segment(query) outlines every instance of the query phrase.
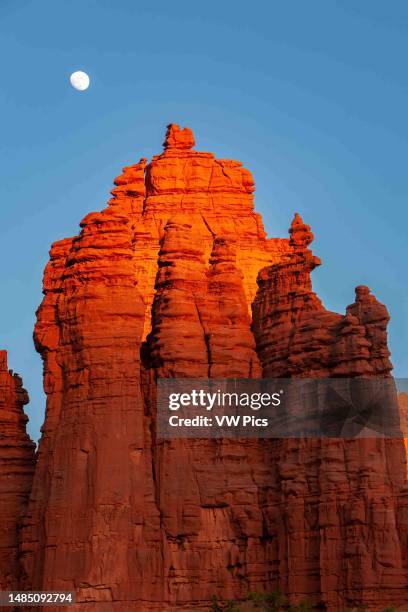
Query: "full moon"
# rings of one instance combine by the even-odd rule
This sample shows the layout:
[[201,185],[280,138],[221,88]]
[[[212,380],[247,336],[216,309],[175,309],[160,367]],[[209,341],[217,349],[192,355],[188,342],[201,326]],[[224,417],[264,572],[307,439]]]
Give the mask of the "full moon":
[[84,91],[89,87],[90,81],[89,75],[82,71],[77,71],[72,73],[70,77],[70,82],[73,88],[79,91]]

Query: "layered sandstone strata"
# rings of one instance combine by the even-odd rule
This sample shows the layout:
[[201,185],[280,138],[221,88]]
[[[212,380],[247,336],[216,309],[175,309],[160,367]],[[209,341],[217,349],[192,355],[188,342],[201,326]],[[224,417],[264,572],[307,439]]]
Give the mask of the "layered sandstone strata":
[[[249,441],[193,439],[189,440],[156,440],[155,468],[159,507],[168,555],[164,568],[169,596],[169,609],[208,609],[212,595],[225,600],[244,597],[249,589],[267,591],[270,582],[271,546],[264,534],[263,510],[266,504],[267,484],[272,466],[265,462],[265,445],[256,440]],[[260,371],[242,281],[243,276],[236,267],[236,242],[229,236],[215,238],[209,262],[205,263],[205,255],[200,236],[186,216],[178,215],[166,224],[159,256],[159,267],[152,313],[152,330],[147,339],[146,362],[153,371],[153,377],[183,377],[208,378],[259,377]]]
[[[46,417],[36,473],[22,537],[22,562],[25,574],[24,588],[42,590],[76,590],[80,601],[90,601],[89,609],[98,609],[101,602],[159,599],[163,596],[160,591],[152,590],[156,573],[157,544],[154,536],[159,530],[159,517],[154,501],[151,468],[149,420],[145,417],[140,382],[140,345],[143,328],[144,306],[136,284],[128,218],[123,212],[108,209],[99,213],[91,213],[82,222],[82,231],[77,238],[54,247],[51,263],[46,269],[44,301],[38,312],[38,321],[35,332],[36,345],[43,355],[45,367],[45,390],[48,396]],[[145,571],[153,578],[150,583],[142,581]]]
[[260,214],[254,211],[254,183],[251,173],[238,161],[215,158],[213,154],[193,150],[194,140],[191,130],[172,124],[168,128],[162,153],[153,157],[150,163],[143,157],[137,165],[125,168],[123,174],[116,179],[109,206],[121,208],[131,218],[138,285],[146,305],[145,336],[150,328],[150,311],[153,300],[159,245],[167,221],[176,214],[186,214],[200,239],[206,261],[208,261],[215,236],[228,234],[234,236],[237,242],[236,261],[244,276],[243,283],[249,309],[256,291],[256,277],[261,267],[279,260],[282,253],[289,249],[288,239],[267,238]]
[[[288,238],[268,239],[253,205],[254,180],[240,163],[193,150],[193,132],[170,125],[162,154],[127,167],[117,179],[107,209],[84,218],[80,235],[54,243],[44,277],[44,298],[36,317],[35,344],[43,359],[47,410],[34,482],[22,533],[21,554],[25,588],[77,591],[78,603],[71,609],[86,612],[208,609],[212,594],[224,599],[238,599],[251,591],[285,590],[294,602],[308,594],[314,601],[324,600],[334,611],[366,601],[373,610],[391,602],[406,603],[407,512],[403,447],[399,441],[221,440],[158,440],[156,434],[156,380],[160,377],[260,377],[262,365],[264,376],[388,376],[391,367],[386,342],[387,312],[364,287],[358,288],[356,301],[344,316],[326,311],[311,287],[310,272],[319,262],[308,248],[312,238],[310,228],[296,215]],[[261,269],[251,322],[251,305],[257,290],[256,277]]]
[[[404,436],[406,449],[408,452],[408,392],[401,392],[398,397],[398,401],[400,410],[401,426]],[[407,464],[407,477],[408,475],[408,462]]]
[[259,288],[253,307],[254,331],[265,377],[286,377],[299,376],[320,377],[389,376],[392,368],[389,358],[386,330],[389,316],[385,306],[379,303],[366,286],[356,287],[356,302],[349,306],[344,316],[326,310],[312,289],[310,273],[321,262],[312,253],[308,246],[314,238],[310,228],[305,224],[297,213],[290,228],[290,244],[292,251],[286,254],[279,263],[261,270],[258,281]]
[[[276,466],[276,475],[270,486],[271,514],[270,533],[276,538],[280,552],[279,568],[276,573],[283,590],[293,596],[308,595],[325,603],[329,610],[342,610],[357,604],[366,604],[370,610],[381,610],[387,604],[407,604],[407,566],[406,459],[402,437],[353,439],[331,438],[282,440],[276,443],[270,459]],[[320,262],[308,248],[314,236],[297,214],[290,229],[290,242],[294,250],[279,263],[262,270],[259,275],[259,288],[254,304],[254,328],[259,357],[266,377],[342,378],[367,377],[388,378],[391,371],[386,330],[389,316],[385,307],[376,300],[367,287],[356,287],[356,302],[347,307],[345,316],[327,311],[312,290],[310,273]],[[389,408],[397,412],[396,396]],[[334,408],[329,402],[328,411]]]
[[[200,298],[203,377],[213,368],[227,372],[229,358],[236,356],[231,375],[249,375],[259,370],[247,309],[259,265],[270,262],[281,251],[289,248],[287,240],[267,240],[258,215],[253,212],[253,180],[238,162],[217,161],[212,155],[193,152],[191,133],[170,125],[166,138],[165,151],[146,167],[146,160],[125,169],[118,179],[107,210],[86,216],[80,236],[54,243],[44,279],[44,299],[38,313],[35,335],[36,346],[44,361],[44,387],[47,394],[47,411],[39,453],[39,461],[22,539],[22,557],[26,588],[75,588],[87,609],[107,601],[124,610],[159,605],[190,605],[193,597],[208,602],[214,591],[222,592],[223,580],[216,566],[211,571],[216,584],[209,583],[195,595],[190,584],[183,588],[178,586],[184,571],[198,571],[197,562],[201,545],[194,546],[177,573],[166,553],[174,530],[166,531],[160,526],[159,513],[188,512],[181,499],[170,505],[158,503],[167,496],[157,488],[159,467],[154,441],[153,375],[161,374],[160,367],[170,368],[168,375],[192,372],[191,358],[185,370],[177,350],[185,351],[188,333],[181,330],[189,324],[180,311],[194,304],[187,290],[175,291],[163,315],[159,297],[166,292],[166,279],[161,278],[171,267],[171,252],[178,249],[177,240],[183,241],[183,223],[162,246],[161,257],[157,257],[167,221],[177,212],[186,211],[200,248],[188,256],[200,260],[203,289],[211,296],[212,309],[204,309],[203,294]],[[158,270],[153,330],[150,343],[142,351],[143,410],[141,402],[138,325],[145,319],[145,333],[150,331],[150,309]],[[233,333],[223,355],[216,337],[222,330],[223,321]],[[228,556],[216,537],[206,554],[211,556],[217,548],[220,568]],[[197,498],[195,513],[209,513],[203,524],[218,513]],[[234,247],[226,247],[222,238],[217,242],[210,262],[216,232],[232,234]],[[178,491],[179,470],[168,483],[171,496]],[[235,260],[247,261],[244,275],[236,268]],[[160,365],[175,348],[171,363]],[[155,342],[155,336],[162,334],[166,345]],[[185,467],[182,452],[175,465]],[[242,366],[237,351],[245,347]],[[245,448],[231,455],[245,458]],[[156,369],[155,353],[162,350]],[[129,460],[137,473],[128,472]],[[221,483],[216,479],[213,484],[218,492]],[[232,582],[237,593],[238,575]],[[174,583],[169,594],[169,583],[171,575]],[[208,345],[216,357],[209,358]],[[183,339],[177,338],[177,324]],[[118,525],[117,513],[124,519]],[[251,481],[248,464],[245,470]],[[219,494],[207,493],[210,499]],[[110,466],[116,467],[109,477]]]
[[6,351],[0,351],[0,590],[14,590],[18,588],[20,573],[18,561],[18,532],[22,513],[25,509],[31,485],[35,462],[35,446],[26,433],[26,423],[28,419],[24,412],[23,406],[29,402],[27,391],[23,388],[21,378],[8,369]]
[[[154,413],[154,381],[157,376],[188,376],[206,377],[214,371],[220,376],[252,376],[260,373],[242,281],[235,264],[235,241],[228,239],[215,239],[210,262],[205,266],[201,237],[182,216],[168,221],[160,248],[151,333],[143,349],[142,384],[139,377],[141,367],[139,354],[144,308],[136,285],[128,217],[110,208],[85,217],[79,237],[67,242],[69,253],[57,249],[47,270],[46,295],[39,311],[35,339],[45,361],[48,401],[47,416],[40,448],[40,457],[22,539],[22,558],[26,588],[75,590],[78,594],[77,610],[154,610],[198,607],[206,610],[213,595],[236,597],[246,594],[241,566],[253,558],[246,580],[263,590],[269,585],[268,544],[258,540],[262,535],[262,510],[259,503],[266,485],[262,445],[203,440],[167,443],[155,440]],[[60,266],[61,254],[67,258],[65,267]]]
[[159,377],[253,378],[261,375],[243,286],[243,274],[238,269],[236,263],[236,239],[231,236],[215,237],[209,261],[207,261],[200,233],[193,226],[188,216],[180,215],[169,220],[166,226],[159,254],[155,296],[152,311],[152,330],[148,342],[151,352],[151,361]]

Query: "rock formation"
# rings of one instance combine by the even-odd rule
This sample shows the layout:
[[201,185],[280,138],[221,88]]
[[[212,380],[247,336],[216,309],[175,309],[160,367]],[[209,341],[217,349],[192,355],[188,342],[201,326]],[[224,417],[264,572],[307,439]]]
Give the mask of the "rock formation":
[[35,461],[34,457],[35,447],[26,432],[26,425],[27,419],[22,407],[29,402],[27,391],[23,388],[21,378],[8,369],[6,351],[0,351],[0,591],[16,590],[19,584],[20,572],[18,560],[18,532],[22,513],[25,509],[31,485]]
[[[280,558],[279,581],[285,593],[318,596],[331,610],[342,610],[357,603],[367,605],[370,610],[381,609],[381,605],[407,603],[406,494],[406,458],[402,438],[327,439],[282,440],[277,444],[270,460],[277,465],[277,474],[270,484],[271,505],[274,519],[271,523],[271,531],[277,539],[279,549],[284,552]],[[314,235],[296,214],[290,230],[294,252],[286,255],[283,261],[260,271],[259,288],[254,304],[254,332],[265,377],[389,377],[392,368],[389,358],[386,329],[389,318],[386,308],[376,300],[367,287],[356,287],[356,302],[348,307],[345,316],[327,311],[312,290],[310,272],[321,262],[307,249]]]
[[162,154],[122,169],[105,210],[84,217],[79,235],[53,243],[44,276],[44,299],[37,313],[35,345],[43,360],[47,407],[31,494],[21,532],[20,558],[22,575],[20,589],[77,591],[77,612],[123,612],[208,610],[213,594],[224,600],[242,598],[250,591],[269,592],[281,588],[295,602],[307,596],[335,611],[366,602],[373,611],[392,603],[406,605],[408,510],[404,449],[402,440],[304,440],[159,439],[156,428],[156,383],[158,378],[251,378],[268,377],[389,377],[391,369],[386,339],[387,311],[364,286],[357,288],[356,299],[344,316],[327,311],[311,288],[310,271],[321,262],[308,249],[313,237],[309,227],[296,215],[287,238],[266,238],[260,215],[253,210],[253,176],[236,161],[216,159],[212,154],[195,151],[192,131],[169,125]]
[[[159,519],[154,499],[151,469],[149,420],[145,418],[140,382],[140,345],[143,328],[144,306],[136,285],[128,217],[117,210],[107,210],[87,216],[81,223],[82,231],[76,239],[54,247],[54,257],[46,271],[44,303],[39,310],[35,335],[36,345],[43,354],[45,366],[45,389],[48,396],[47,411],[37,468],[23,532],[22,562],[25,573],[24,587],[40,590],[76,590],[80,601],[90,601],[89,609],[99,609],[101,602],[142,600],[147,589],[147,597],[153,600],[162,596],[159,592],[152,593],[152,584],[143,584],[143,572],[150,572],[153,583],[156,569],[148,560],[154,561],[155,540],[151,533],[159,531]],[[61,255],[66,257],[64,267],[60,265]],[[70,247],[68,255],[63,249],[66,245]]]
[[149,332],[159,247],[166,223],[173,216],[180,213],[187,215],[196,234],[200,239],[206,261],[208,261],[215,236],[228,234],[234,236],[237,241],[237,266],[244,275],[243,282],[249,310],[256,291],[256,277],[261,267],[279,260],[282,253],[289,249],[288,239],[267,238],[260,215],[254,211],[253,194],[255,186],[251,173],[238,161],[217,159],[212,154],[193,150],[194,138],[189,128],[182,130],[173,123],[167,130],[163,153],[154,157],[148,165],[143,157],[138,164],[124,169],[123,174],[114,180],[117,186],[112,192],[113,197],[109,203],[109,207],[118,207],[130,217],[134,241],[136,272],[139,290],[146,304],[145,335]]
[[199,304],[205,300],[206,290],[206,274],[203,250],[198,236],[192,236],[192,227],[187,218],[181,216],[166,223],[165,233],[159,255],[155,297],[152,309],[152,331],[148,339],[151,361],[158,377],[181,377],[204,378],[208,376],[209,365],[206,339],[200,315]]
[[[261,454],[264,448],[255,441],[246,444],[225,440],[200,439],[196,440],[156,440],[155,478],[158,493],[157,498],[168,555],[163,570],[167,580],[170,609],[190,609],[193,604],[196,609],[207,609],[213,594],[225,599],[244,596],[246,587],[243,578],[262,589],[268,585],[268,546],[259,541],[262,531],[262,510],[258,499],[262,496]],[[209,265],[205,266],[203,247],[188,218],[179,214],[167,222],[161,245],[155,295],[152,312],[152,330],[147,339],[148,363],[154,372],[154,377],[250,377],[260,374],[241,277],[236,267],[234,245],[227,239],[215,238]],[[257,557],[258,565],[243,574],[242,568],[251,557]]]
[[[408,392],[401,392],[398,397],[399,404],[401,417],[401,427],[404,434],[405,441],[407,452],[408,450]],[[408,464],[407,467],[408,469]],[[408,477],[408,472],[407,475]]]
[[259,290],[254,301],[254,330],[265,377],[322,377],[389,376],[392,368],[389,358],[386,329],[389,318],[386,308],[376,300],[367,287],[361,286],[356,288],[356,302],[348,307],[345,317],[326,310],[312,289],[310,273],[321,261],[307,248],[313,239],[310,227],[305,224],[297,213],[290,228],[290,241],[293,251],[285,254],[281,262],[259,271]]
[[230,236],[215,237],[209,261],[206,261],[200,234],[193,227],[187,216],[180,215],[171,218],[166,225],[158,260],[159,267],[155,287],[156,291],[152,309],[152,330],[149,340],[152,364],[158,377],[252,378],[261,375],[243,286],[243,275],[236,266],[236,240]]

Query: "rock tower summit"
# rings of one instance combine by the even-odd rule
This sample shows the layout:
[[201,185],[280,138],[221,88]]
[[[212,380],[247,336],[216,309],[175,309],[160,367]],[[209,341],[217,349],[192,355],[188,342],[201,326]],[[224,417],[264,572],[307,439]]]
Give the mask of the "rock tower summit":
[[166,150],[173,149],[180,149],[189,150],[195,146],[195,141],[193,133],[191,129],[187,128],[182,129],[176,124],[169,124],[167,128],[166,136],[165,141],[163,145]]
[[115,179],[115,186],[105,214],[111,214],[114,210],[128,217],[134,254],[136,280],[146,306],[144,335],[149,331],[152,304],[160,243],[168,220],[176,214],[182,213],[188,216],[194,233],[202,244],[206,261],[210,257],[215,236],[232,235],[237,241],[236,257],[238,266],[244,275],[243,283],[249,311],[257,289],[256,278],[260,268],[280,260],[281,254],[291,249],[288,238],[267,238],[261,217],[254,209],[254,181],[251,173],[235,160],[218,159],[211,153],[194,150],[195,140],[192,130],[171,123],[167,128],[163,152],[153,157],[149,163],[144,157],[137,164],[123,168],[123,174]]

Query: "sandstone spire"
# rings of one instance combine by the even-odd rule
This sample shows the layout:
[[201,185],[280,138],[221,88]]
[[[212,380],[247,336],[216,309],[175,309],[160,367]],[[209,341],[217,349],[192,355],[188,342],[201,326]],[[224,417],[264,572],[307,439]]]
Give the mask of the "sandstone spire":
[[[248,441],[201,439],[177,440],[157,440],[155,456],[155,481],[157,485],[159,510],[165,535],[164,548],[172,554],[163,567],[170,600],[170,609],[188,607],[193,602],[196,609],[208,610],[213,594],[223,599],[244,597],[247,587],[242,579],[243,575],[254,590],[267,588],[271,557],[268,543],[261,541],[263,526],[262,513],[267,493],[265,483],[269,466],[262,463],[266,446],[256,440]],[[155,295],[152,311],[152,332],[148,335],[145,365],[154,369],[155,377],[212,378],[256,377],[260,372],[242,281],[243,276],[236,266],[236,242],[233,236],[219,236],[215,238],[209,262],[205,262],[204,253],[199,237],[187,216],[180,214],[168,220],[161,245]],[[257,564],[246,567],[245,574],[242,568],[251,556],[257,559]],[[198,555],[203,560],[199,566],[195,561]],[[180,590],[180,579],[185,586]],[[166,566],[171,558],[171,568]]]
[[255,351],[255,346],[243,285],[243,274],[236,266],[236,252],[237,244],[234,236],[217,236],[214,241],[210,259],[210,265],[207,275],[208,281],[206,297],[200,308],[200,312],[206,334],[210,364],[209,377],[214,378],[255,378],[260,376],[260,367],[258,358]]
[[[404,593],[406,578],[404,555],[405,522],[399,523],[407,508],[404,444],[402,438],[370,439],[285,439],[273,449],[271,459],[281,477],[270,482],[270,497],[278,525],[289,524],[289,528],[277,528],[278,548],[285,552],[277,572],[282,589],[290,593],[313,589],[330,610],[342,610],[351,604],[365,604],[375,611],[381,603],[396,604],[407,599]],[[290,242],[296,253],[287,255],[282,262],[261,270],[258,280],[259,288],[254,304],[254,332],[265,377],[327,377],[388,377],[392,367],[388,358],[386,327],[389,317],[385,307],[376,300],[367,287],[356,287],[356,302],[348,307],[345,316],[327,311],[312,290],[310,273],[319,262],[307,247],[313,238],[309,229],[297,214],[290,228]],[[328,403],[327,410],[333,410],[333,405]],[[386,565],[391,571],[383,572]]]
[[[315,330],[320,330],[323,320],[337,321],[338,316],[325,310],[320,300],[313,291],[310,277],[310,273],[321,261],[314,256],[308,246],[314,238],[309,226],[305,225],[297,213],[289,229],[290,237],[290,244],[293,250],[283,256],[280,262],[261,270],[258,276],[258,292],[253,304],[254,333],[257,343],[257,348],[265,377],[288,377],[294,374],[297,349],[293,348],[294,343],[300,344],[304,338],[306,358],[311,348],[316,347]],[[302,334],[302,338],[298,339],[299,331],[310,326],[310,334]],[[316,358],[316,365],[321,368],[321,361]]]
[[0,353],[0,590],[17,590],[19,587],[20,571],[18,559],[18,531],[23,512],[25,511],[31,486],[35,463],[35,446],[26,433],[26,423],[28,419],[24,412],[23,407],[29,400],[27,392],[23,387],[21,378],[8,369],[7,360],[7,352],[3,350]]
[[184,214],[170,219],[166,225],[158,262],[159,267],[156,282],[156,291],[152,309],[152,317],[153,325],[149,340],[152,364],[159,377],[207,377],[209,373],[208,351],[203,327],[197,302],[204,300],[207,291],[203,251],[199,236],[192,231],[192,225]]
[[151,446],[148,422],[143,417],[144,409],[140,385],[140,342],[143,328],[144,306],[135,282],[128,216],[111,208],[98,213],[91,213],[81,222],[82,232],[70,244],[63,268],[58,267],[58,281],[54,280],[55,267],[47,268],[44,286],[50,288],[39,311],[36,332],[36,342],[44,360],[46,391],[48,396],[46,422],[39,450],[39,458],[23,534],[22,560],[25,573],[24,586],[29,589],[76,590],[80,601],[102,602],[122,599],[124,592],[130,601],[143,598],[140,574],[131,578],[127,569],[130,555],[137,566],[154,545],[149,534],[159,517],[151,505],[154,497],[149,450]]

